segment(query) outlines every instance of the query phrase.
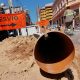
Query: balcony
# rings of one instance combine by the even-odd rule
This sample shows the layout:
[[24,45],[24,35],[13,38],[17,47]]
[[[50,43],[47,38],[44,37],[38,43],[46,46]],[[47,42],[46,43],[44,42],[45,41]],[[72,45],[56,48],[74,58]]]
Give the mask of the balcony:
[[[65,2],[64,6],[63,6],[59,9],[57,9],[58,5],[56,3],[55,9],[53,13],[53,19],[57,16],[61,14],[65,9],[67,6],[73,6],[79,4],[80,4],[80,0],[68,0],[68,2]],[[60,4],[60,3],[59,2],[59,4]]]
[[66,7],[69,6],[70,6],[80,3],[80,0],[69,0],[67,4],[66,2]]
[[57,16],[58,15],[60,15],[58,14],[65,10],[65,4],[62,8],[55,12],[53,12],[53,18]]

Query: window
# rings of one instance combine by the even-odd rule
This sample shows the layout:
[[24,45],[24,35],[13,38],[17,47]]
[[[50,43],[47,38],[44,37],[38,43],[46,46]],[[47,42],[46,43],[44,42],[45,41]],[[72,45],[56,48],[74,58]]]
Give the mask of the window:
[[68,0],[66,0],[67,5],[68,4]]
[[64,0],[64,4],[66,4],[66,0]]
[[62,0],[62,5],[63,7],[65,3],[64,0]]
[[62,25],[64,22],[64,17],[61,17],[62,21]]
[[59,7],[57,5],[57,11],[59,11]]
[[62,7],[62,1],[61,3],[61,9]]
[[61,4],[59,4],[59,8],[61,9]]

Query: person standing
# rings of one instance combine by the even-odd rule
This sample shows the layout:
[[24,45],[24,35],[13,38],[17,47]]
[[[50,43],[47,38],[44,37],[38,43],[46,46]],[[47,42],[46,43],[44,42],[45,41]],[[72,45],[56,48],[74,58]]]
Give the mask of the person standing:
[[77,13],[73,10],[69,8],[71,7],[67,7],[67,8],[64,13],[65,24],[65,28],[68,29],[70,29],[74,27],[73,25],[73,21],[76,14]]

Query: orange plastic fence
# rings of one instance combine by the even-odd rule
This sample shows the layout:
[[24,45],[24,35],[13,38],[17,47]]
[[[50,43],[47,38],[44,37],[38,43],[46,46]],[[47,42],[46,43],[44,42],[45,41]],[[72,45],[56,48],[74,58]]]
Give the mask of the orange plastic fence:
[[46,26],[50,23],[49,22],[48,20],[42,20],[36,23],[37,24],[40,26]]
[[0,14],[0,30],[9,30],[21,28],[26,26],[26,16],[24,12],[20,13],[12,14]]

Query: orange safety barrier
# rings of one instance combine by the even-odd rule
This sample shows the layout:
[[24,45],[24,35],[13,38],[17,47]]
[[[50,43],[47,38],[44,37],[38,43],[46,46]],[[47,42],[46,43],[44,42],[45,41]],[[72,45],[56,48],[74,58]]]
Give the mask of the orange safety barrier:
[[0,30],[9,30],[21,28],[26,26],[26,15],[23,11],[22,13],[10,14],[0,14]]
[[49,22],[48,20],[42,20],[36,23],[37,24],[40,26],[46,26],[50,23]]

